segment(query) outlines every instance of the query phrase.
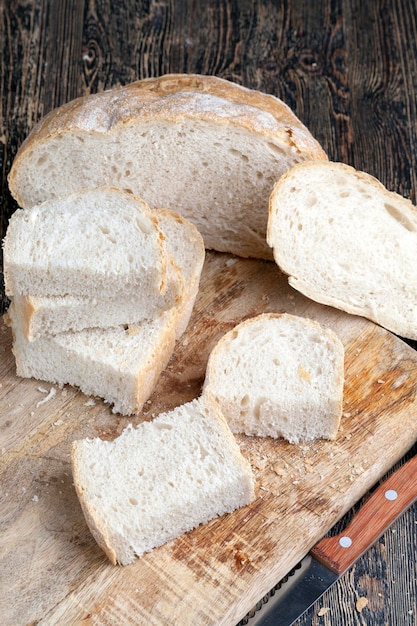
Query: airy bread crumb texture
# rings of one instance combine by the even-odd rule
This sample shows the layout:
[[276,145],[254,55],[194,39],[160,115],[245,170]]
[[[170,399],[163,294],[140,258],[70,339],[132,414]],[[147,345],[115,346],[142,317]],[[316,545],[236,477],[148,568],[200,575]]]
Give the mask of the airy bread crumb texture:
[[212,397],[217,401],[232,431],[249,435],[282,437],[293,443],[323,438],[334,439],[337,433],[342,413],[344,373],[344,347],[334,332],[309,319],[287,314],[263,314],[243,322],[224,335],[210,354],[203,393]]
[[18,376],[46,381],[60,385],[69,384],[78,388],[87,395],[98,396],[113,407],[113,412],[125,415],[140,412],[144,403],[150,396],[161,372],[165,369],[175,347],[177,312],[175,308],[166,311],[151,320],[132,325],[122,325],[107,329],[93,328],[75,332],[68,331],[53,335],[40,337],[34,341],[27,341],[15,316],[13,302],[9,308],[7,316],[13,331],[13,344],[12,348],[16,363],[16,372]]
[[55,200],[48,200],[29,209],[17,209],[10,219],[4,243],[4,270],[6,295],[64,296],[101,297],[110,288],[113,296],[134,296],[139,289],[163,293],[166,288],[166,261],[164,238],[150,209],[140,198],[114,188],[84,189]]
[[417,276],[415,271],[417,244],[417,208],[408,200],[393,192],[388,191],[378,180],[368,174],[341,163],[323,162],[319,164],[311,162],[295,166],[278,181],[271,196],[267,238],[277,264],[289,277],[290,285],[313,300],[368,319],[405,338],[417,340]]
[[205,398],[199,398],[134,428],[130,426],[113,442],[96,439],[87,439],[73,442],[72,461],[74,482],[87,522],[94,537],[113,563],[125,565],[155,548],[203,523],[250,503],[254,497],[254,478],[249,464],[244,458],[216,404]]
[[265,239],[269,195],[277,179],[294,164],[311,159],[327,159],[325,152],[287,105],[276,97],[244,88],[221,78],[190,75],[176,75],[142,81],[75,100],[51,112],[33,131],[16,156],[9,178],[11,192],[23,208],[86,187],[99,187],[109,183],[140,196],[154,209],[169,208],[179,212],[197,226],[204,239],[206,247],[246,257],[273,258]]
[[83,330],[87,328],[107,328],[129,324],[137,324],[142,321],[150,321],[164,311],[175,306],[178,312],[177,337],[181,336],[188,324],[198,290],[201,273],[205,257],[204,241],[197,230],[191,223],[172,211],[164,210],[153,212],[164,237],[167,259],[166,289],[163,294],[154,291],[144,294],[143,289],[129,297],[113,296],[112,285],[100,298],[69,296],[71,295],[42,297],[14,295],[13,300],[15,315],[29,342],[45,335],[55,335],[62,332]]

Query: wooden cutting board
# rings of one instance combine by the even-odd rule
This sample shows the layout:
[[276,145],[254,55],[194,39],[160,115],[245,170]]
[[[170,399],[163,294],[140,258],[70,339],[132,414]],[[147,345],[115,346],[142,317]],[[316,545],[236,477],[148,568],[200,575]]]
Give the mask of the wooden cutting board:
[[[286,279],[273,263],[239,259],[227,255],[208,253],[193,317],[143,414],[130,419],[115,415],[99,399],[90,399],[70,387],[60,389],[39,381],[18,379],[15,375],[10,330],[0,325],[0,468],[1,472],[0,517],[0,614],[7,625],[40,624],[125,624],[199,626],[218,624],[234,626],[273,585],[286,574],[322,535],[411,447],[417,438],[416,400],[417,353],[398,338],[370,322],[312,302],[288,288]],[[251,505],[209,523],[157,549],[127,567],[112,567],[88,531],[72,483],[70,464],[71,441],[87,436],[113,439],[130,422],[136,423],[198,396],[203,382],[208,354],[218,339],[242,319],[267,311],[287,312],[313,318],[337,332],[345,346],[345,391],[343,420],[337,440],[296,446],[277,440],[238,436],[243,454],[250,460],[257,480],[256,499]]]

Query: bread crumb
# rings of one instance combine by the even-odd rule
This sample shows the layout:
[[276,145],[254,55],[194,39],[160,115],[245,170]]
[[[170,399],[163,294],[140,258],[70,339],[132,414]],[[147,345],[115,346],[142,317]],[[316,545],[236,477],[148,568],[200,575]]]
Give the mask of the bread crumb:
[[36,406],[37,408],[47,402],[56,395],[56,390],[53,386],[49,391],[49,392],[45,389],[38,387],[40,388],[37,389],[43,393],[47,393],[46,397],[41,400],[37,402]]
[[57,419],[59,420],[55,421],[53,425],[55,426],[59,426],[65,423],[64,422],[62,419]]
[[38,503],[39,499],[40,498],[36,495],[35,494],[32,498],[32,501],[36,503]]
[[275,464],[272,468],[272,469],[276,475],[281,476],[283,476],[287,474],[286,470],[277,464]]
[[96,403],[94,399],[91,398],[85,402],[84,405],[84,406],[88,407],[92,406],[96,406]]
[[270,460],[266,457],[264,457],[255,461],[254,460],[254,465],[257,469],[262,470],[264,470],[267,465],[269,461]]
[[318,612],[318,616],[320,617],[325,615],[330,611],[330,607],[322,607]]
[[356,609],[359,613],[360,612],[368,605],[368,599],[364,597],[359,597],[356,603]]
[[377,382],[379,384],[385,384],[386,381],[382,379],[378,379]]

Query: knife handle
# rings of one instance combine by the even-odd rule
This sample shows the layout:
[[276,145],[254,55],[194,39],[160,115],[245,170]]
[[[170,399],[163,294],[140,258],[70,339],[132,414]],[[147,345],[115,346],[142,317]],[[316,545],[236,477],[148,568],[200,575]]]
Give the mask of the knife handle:
[[417,454],[398,469],[381,484],[376,489],[355,515],[344,531],[333,537],[328,537],[321,540],[312,548],[311,553],[315,558],[336,573],[340,575],[350,567],[384,532],[417,498]]

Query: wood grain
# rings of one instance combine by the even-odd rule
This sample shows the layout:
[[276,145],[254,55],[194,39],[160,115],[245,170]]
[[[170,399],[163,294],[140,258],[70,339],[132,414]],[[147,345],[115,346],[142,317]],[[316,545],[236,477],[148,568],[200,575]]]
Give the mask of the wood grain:
[[[315,545],[311,552],[313,556],[334,572],[340,575],[353,565],[356,560],[392,525],[395,520],[417,500],[417,486],[415,480],[417,472],[417,455],[413,457],[400,467],[380,485],[375,490],[343,531],[337,535],[324,538]],[[348,544],[342,542],[348,540]]]
[[[238,0],[161,0],[155,1],[111,0],[8,0],[0,3],[0,93],[2,108],[0,119],[0,230],[3,237],[10,214],[16,207],[7,189],[7,174],[17,149],[36,121],[51,108],[72,97],[170,71],[213,73],[282,97],[302,119],[327,150],[331,159],[344,161],[375,174],[388,187],[416,201],[417,120],[415,95],[417,88],[417,5],[407,0],[358,2],[349,0],[290,0],[276,1]],[[320,624],[414,625],[416,616],[417,574],[415,554],[417,546],[416,505],[377,544],[307,615],[299,620],[299,625]],[[43,414],[48,405],[41,405],[34,413],[28,435],[58,429]],[[23,445],[11,428],[2,422],[1,447]],[[101,416],[98,432],[116,434],[123,425]],[[10,353],[1,354],[0,367],[2,377],[10,364]],[[360,614],[356,609],[356,600],[361,594],[370,601]],[[6,405],[6,424],[19,417],[15,408]],[[1,380],[10,395],[16,382],[7,376]],[[3,289],[0,290],[0,313],[7,305]],[[334,528],[337,533],[349,519],[349,514]],[[324,615],[317,615],[326,606],[332,609]],[[67,415],[64,400],[59,415]],[[191,384],[190,393],[199,386],[197,380]],[[79,408],[80,415],[89,411]]]
[[[335,524],[410,447],[417,438],[416,406],[417,402],[417,353],[406,344],[370,322],[310,301],[288,287],[287,280],[272,262],[237,259],[227,255],[208,253],[203,273],[200,292],[190,324],[142,415],[132,418],[115,417],[98,398],[92,405],[84,395],[69,387],[58,389],[49,401],[43,403],[52,385],[15,377],[9,328],[2,326],[0,348],[5,356],[0,390],[2,446],[1,470],[3,522],[0,538],[0,571],[6,591],[0,599],[0,611],[8,623],[89,624],[135,623],[140,624],[192,625],[236,624],[267,591],[295,565],[313,544]],[[241,448],[253,467],[257,481],[256,498],[251,505],[202,526],[123,568],[111,566],[92,538],[81,513],[72,484],[69,457],[72,440],[85,437],[115,438],[131,420],[134,424],[197,396],[201,392],[208,355],[220,336],[242,320],[265,311],[286,312],[310,317],[335,330],[345,345],[344,415],[337,440],[294,446],[283,441],[239,436]]]

